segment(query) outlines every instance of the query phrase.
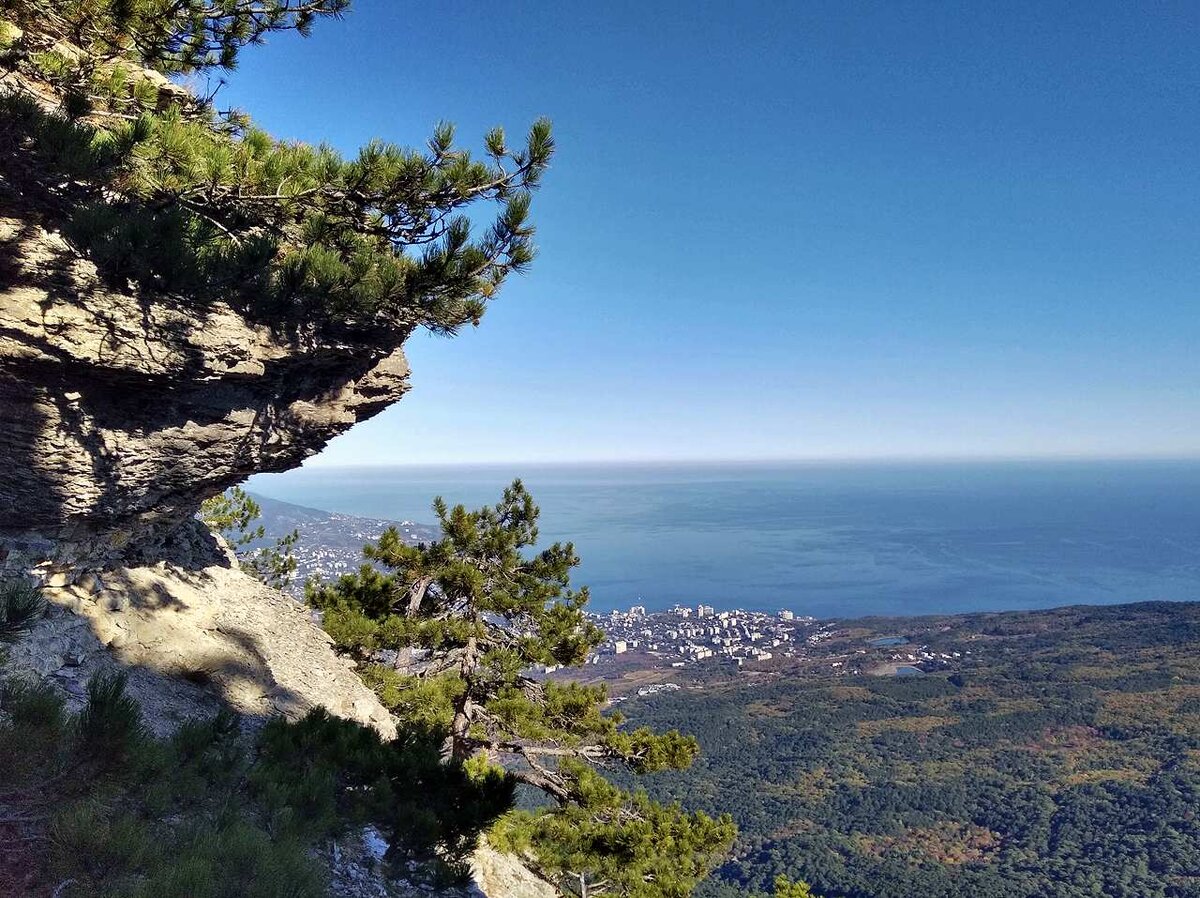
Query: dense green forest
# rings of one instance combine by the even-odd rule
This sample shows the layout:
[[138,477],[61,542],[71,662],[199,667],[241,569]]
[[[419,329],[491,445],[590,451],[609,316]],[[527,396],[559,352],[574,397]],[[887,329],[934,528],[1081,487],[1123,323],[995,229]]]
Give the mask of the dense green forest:
[[738,680],[626,702],[621,708],[638,726],[676,727],[699,736],[702,757],[689,771],[656,775],[646,784],[655,798],[681,801],[692,808],[732,812],[742,834],[734,856],[697,894],[711,898],[767,887],[777,873],[804,879],[826,898],[1009,898],[1106,896],[1148,898],[1200,896],[1200,604],[1153,604],[933,618],[859,621],[840,631],[831,649],[853,652],[873,635],[899,632],[937,652],[962,652],[952,669],[920,677],[833,676],[792,670],[762,681]]

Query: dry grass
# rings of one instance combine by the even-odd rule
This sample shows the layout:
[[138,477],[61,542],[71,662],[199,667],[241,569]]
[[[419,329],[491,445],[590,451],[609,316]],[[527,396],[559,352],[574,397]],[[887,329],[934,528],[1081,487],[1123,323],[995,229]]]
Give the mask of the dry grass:
[[913,717],[900,717],[877,720],[860,721],[856,725],[857,734],[861,737],[870,738],[888,732],[927,733],[938,728],[955,724],[960,722],[960,718],[953,716],[915,716]]
[[952,866],[985,863],[1002,847],[999,834],[977,826],[948,822],[942,822],[929,827],[913,828],[895,836],[881,836],[855,835],[852,840],[859,851],[877,857],[896,855],[903,857],[913,864],[929,861]]

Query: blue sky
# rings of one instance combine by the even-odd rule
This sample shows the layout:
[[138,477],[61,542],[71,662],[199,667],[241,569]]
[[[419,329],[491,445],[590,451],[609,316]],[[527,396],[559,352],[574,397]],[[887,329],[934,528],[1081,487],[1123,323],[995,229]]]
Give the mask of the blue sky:
[[331,143],[348,152],[373,136],[421,146],[435,121],[449,119],[470,148],[496,123],[517,135],[541,114],[552,118],[560,151],[534,203],[540,255],[528,276],[510,280],[479,328],[451,340],[420,335],[409,343],[414,389],[404,401],[332,443],[321,464],[639,459],[1200,455],[1200,49],[1200,5],[1189,3],[450,3],[439,5],[359,0],[345,21],[319,24],[308,41],[283,36],[247,53],[219,100],[245,108],[277,136]]

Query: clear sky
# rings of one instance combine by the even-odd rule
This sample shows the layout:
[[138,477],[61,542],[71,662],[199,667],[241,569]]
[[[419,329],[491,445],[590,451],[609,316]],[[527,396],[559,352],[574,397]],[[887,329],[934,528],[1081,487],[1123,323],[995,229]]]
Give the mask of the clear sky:
[[541,114],[552,118],[560,151],[533,205],[540,255],[527,276],[511,279],[479,327],[451,340],[421,335],[409,342],[414,387],[407,399],[333,443],[318,462],[343,463],[653,459],[1200,455],[1200,4],[1193,2],[860,3],[796,2],[418,3],[358,0],[344,22],[319,23],[311,40],[283,36],[247,53],[219,100],[245,108],[277,136],[331,143],[348,152],[373,136],[419,146],[440,118],[456,122],[462,142],[475,149],[487,127],[502,123],[516,136]]

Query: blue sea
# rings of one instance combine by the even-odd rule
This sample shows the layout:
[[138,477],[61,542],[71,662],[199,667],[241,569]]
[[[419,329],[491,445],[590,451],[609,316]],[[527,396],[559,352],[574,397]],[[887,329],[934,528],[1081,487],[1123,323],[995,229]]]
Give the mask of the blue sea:
[[595,610],[641,604],[658,609],[681,603],[768,610],[787,609],[820,617],[917,614],[1159,600],[1200,600],[1200,461],[885,464],[505,465],[461,467],[311,467],[253,478],[248,486],[259,493],[296,504],[369,517],[431,522],[433,496],[473,506],[495,502],[505,484],[520,475],[542,508],[541,538],[574,542],[582,561],[576,581],[591,587]]

